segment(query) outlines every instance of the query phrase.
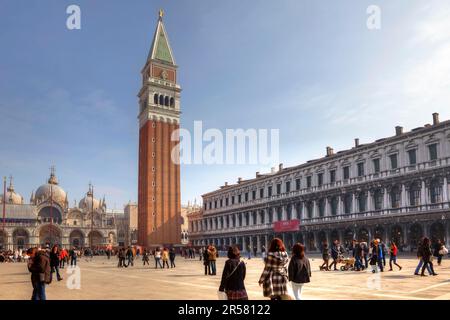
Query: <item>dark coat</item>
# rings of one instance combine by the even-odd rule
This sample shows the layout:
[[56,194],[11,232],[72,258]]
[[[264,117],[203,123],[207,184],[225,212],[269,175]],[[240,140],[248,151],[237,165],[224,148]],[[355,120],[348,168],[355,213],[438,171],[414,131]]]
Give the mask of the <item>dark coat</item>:
[[56,253],[55,254],[52,250],[52,252],[50,252],[50,265],[51,267],[55,267],[59,266],[59,256],[58,252]]
[[41,282],[41,274],[44,274],[44,282],[48,284],[51,282],[51,272],[50,261],[49,257],[46,253],[42,252],[37,252],[35,256],[29,259],[28,268],[31,273],[31,280],[33,283],[37,283]]
[[290,261],[288,268],[288,271],[289,281],[297,283],[306,283],[310,282],[311,272],[310,262],[309,261],[306,257],[300,258],[293,256]]
[[228,259],[225,263],[224,269],[222,275],[221,283],[218,291],[229,291],[227,290],[234,291],[245,290],[244,282],[246,274],[246,268],[245,263],[238,259]]

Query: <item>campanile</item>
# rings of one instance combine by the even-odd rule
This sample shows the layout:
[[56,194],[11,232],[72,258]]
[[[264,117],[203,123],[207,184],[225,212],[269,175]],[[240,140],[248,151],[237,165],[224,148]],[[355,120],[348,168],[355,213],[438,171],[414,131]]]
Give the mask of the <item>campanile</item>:
[[142,87],[138,94],[139,100],[139,151],[138,196],[138,244],[145,246],[149,246],[181,243],[180,165],[172,159],[172,155],[179,156],[178,152],[171,152],[179,142],[171,140],[173,132],[179,128],[180,112],[180,96],[181,88],[177,81],[177,67],[163,22],[163,13],[160,9],[159,17],[150,50],[145,65],[142,70]]

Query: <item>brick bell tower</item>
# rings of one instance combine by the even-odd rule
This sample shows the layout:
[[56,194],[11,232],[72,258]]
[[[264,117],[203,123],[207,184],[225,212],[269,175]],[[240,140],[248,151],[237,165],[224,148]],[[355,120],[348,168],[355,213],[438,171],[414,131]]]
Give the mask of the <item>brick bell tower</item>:
[[138,95],[139,99],[139,163],[138,186],[138,244],[145,246],[181,244],[180,166],[177,161],[173,161],[172,156],[179,157],[179,151],[171,152],[177,146],[179,137],[172,141],[172,133],[179,128],[180,114],[180,96],[181,88],[177,83],[177,67],[163,22],[163,11],[159,10],[159,17],[148,58],[142,71],[142,87]]

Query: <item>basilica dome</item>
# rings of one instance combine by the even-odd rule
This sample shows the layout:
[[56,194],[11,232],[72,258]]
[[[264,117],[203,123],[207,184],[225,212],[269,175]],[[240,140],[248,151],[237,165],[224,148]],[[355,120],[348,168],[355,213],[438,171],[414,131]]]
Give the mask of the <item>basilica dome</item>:
[[[7,189],[5,203],[10,204],[23,204],[23,197],[19,194],[15,192],[14,187],[12,183],[12,178],[10,178],[10,184],[8,188]],[[4,198],[4,197],[3,193],[0,197],[0,203],[2,203]]]
[[[99,209],[100,207],[100,201],[94,198],[88,193],[84,198],[80,200],[78,207],[83,210],[90,211],[93,209],[94,211]],[[92,205],[92,200],[93,202],[93,208]]]
[[93,196],[93,189],[92,185],[89,185],[89,187],[88,192],[87,192],[85,197],[80,200],[79,203],[78,208],[85,211],[90,211],[94,210],[95,211],[101,209],[102,205],[102,202],[97,199],[96,200]]
[[47,184],[41,185],[37,190],[34,196],[37,202],[40,203],[47,200],[49,201],[51,200],[63,206],[67,199],[67,195],[65,191],[59,186],[56,176],[52,173],[49,179]]

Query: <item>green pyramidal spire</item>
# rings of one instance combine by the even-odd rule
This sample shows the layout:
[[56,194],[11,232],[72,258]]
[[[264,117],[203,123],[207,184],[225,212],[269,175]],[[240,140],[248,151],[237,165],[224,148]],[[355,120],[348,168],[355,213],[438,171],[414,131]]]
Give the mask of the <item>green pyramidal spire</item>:
[[159,19],[157,25],[148,59],[154,59],[166,62],[166,63],[175,64],[175,60],[173,56],[172,52],[162,19],[163,13],[164,12],[160,11]]

